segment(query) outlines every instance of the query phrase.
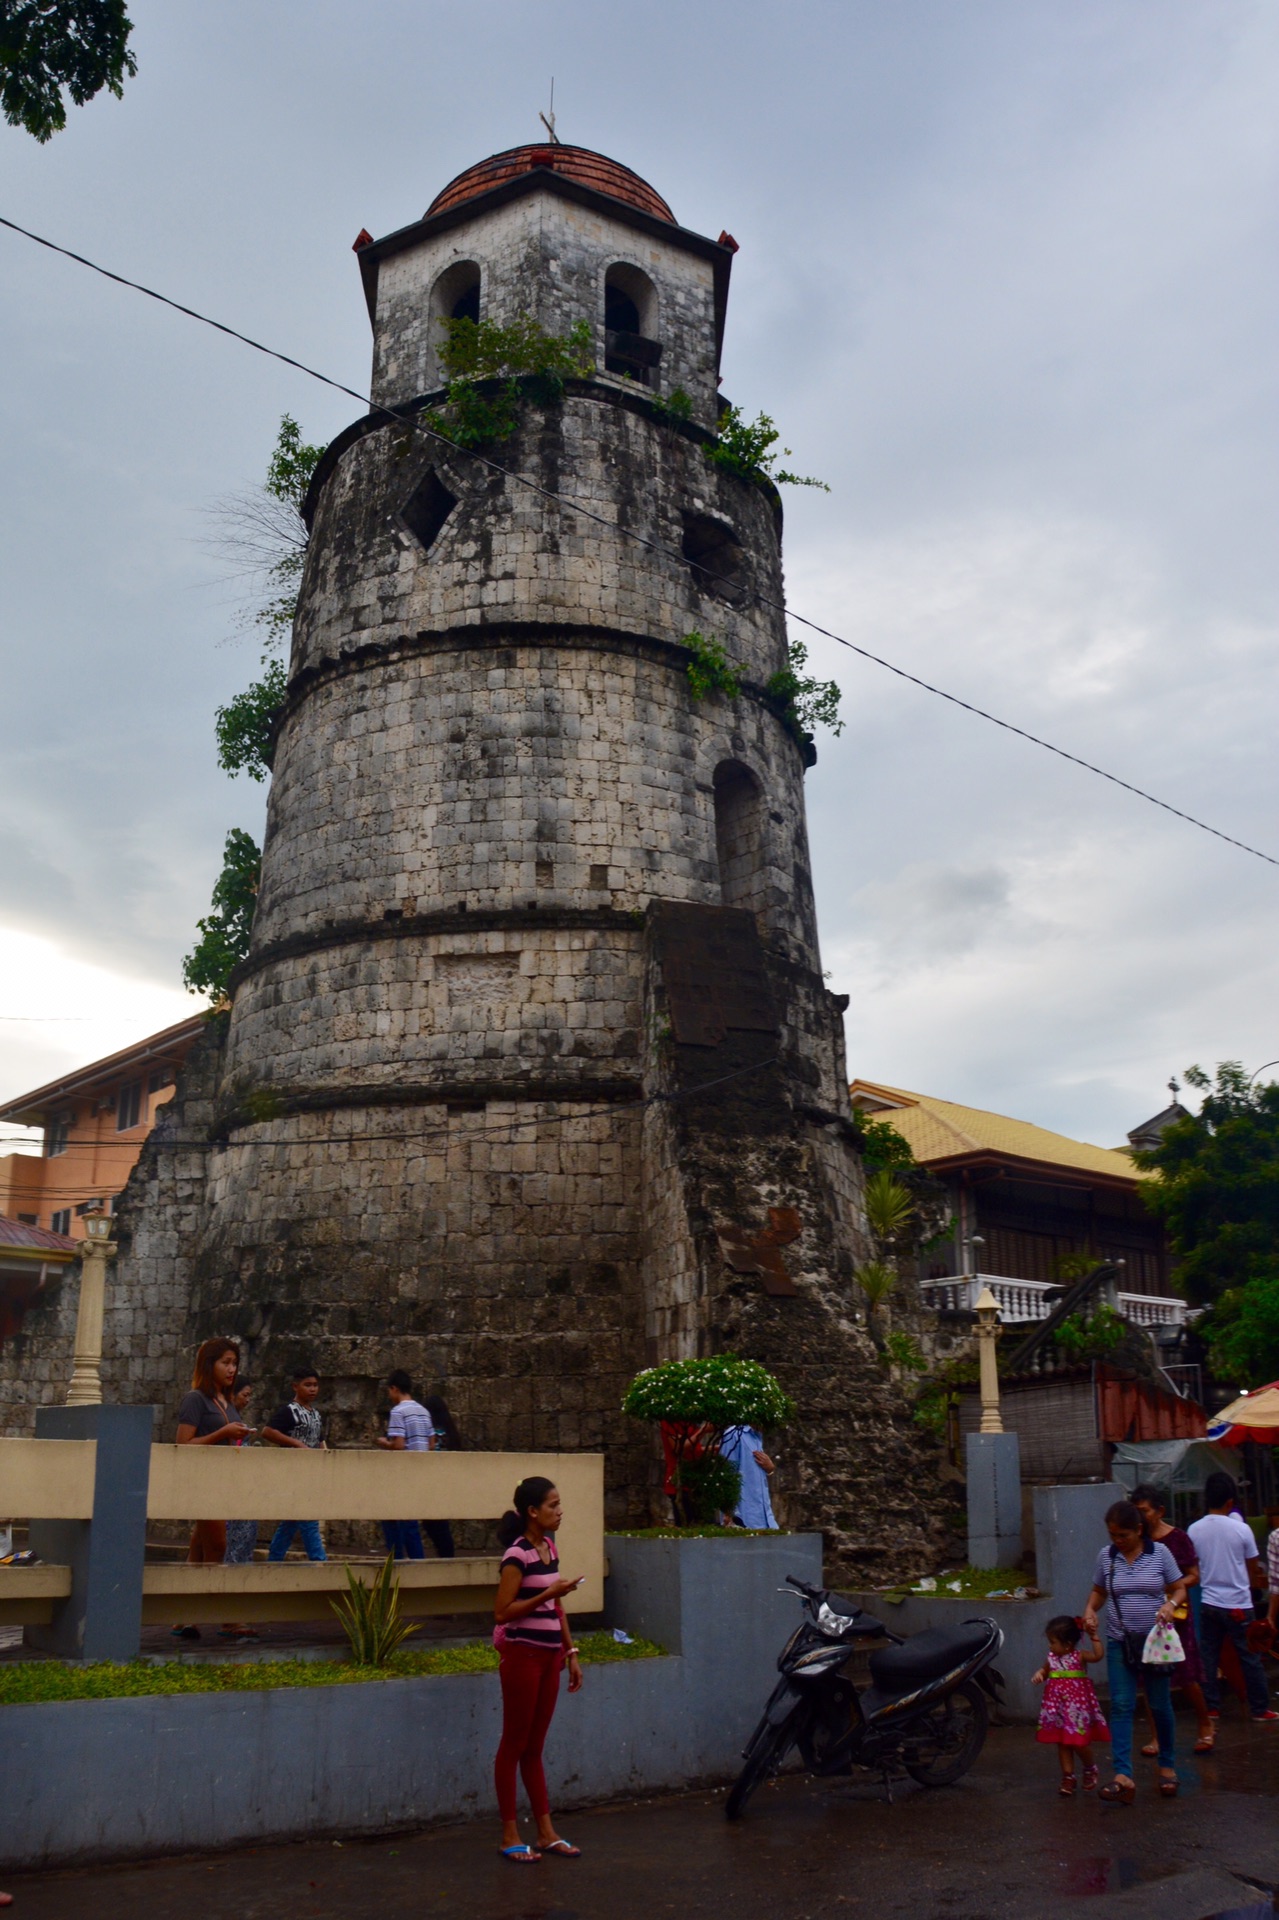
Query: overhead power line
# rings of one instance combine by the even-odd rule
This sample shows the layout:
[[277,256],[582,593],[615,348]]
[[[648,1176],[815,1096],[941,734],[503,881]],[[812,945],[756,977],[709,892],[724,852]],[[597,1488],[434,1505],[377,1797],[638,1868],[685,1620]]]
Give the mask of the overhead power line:
[[[472,449],[462,449],[419,419],[411,419],[287,354],[135,280],[115,272],[0,215],[1,225],[115,283],[152,299],[356,400],[363,406],[446,447],[453,457],[468,457],[496,473],[642,547],[696,567],[680,553],[633,530],[621,526],[589,508]],[[782,613],[785,617],[914,686],[970,714],[1112,784],[1192,826],[1273,866],[1279,866],[1279,858],[1252,846],[1100,766],[929,681],[755,590],[752,597],[761,605]]]

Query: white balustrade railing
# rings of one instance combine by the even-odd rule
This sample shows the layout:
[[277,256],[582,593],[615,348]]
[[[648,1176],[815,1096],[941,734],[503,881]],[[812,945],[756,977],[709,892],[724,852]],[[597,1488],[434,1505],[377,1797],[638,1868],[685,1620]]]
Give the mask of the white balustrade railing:
[[[1062,1292],[1062,1284],[980,1273],[928,1279],[920,1283],[922,1302],[938,1311],[972,1311],[982,1290],[988,1287],[995,1298],[1003,1322],[1027,1323],[1046,1319]],[[1119,1312],[1136,1326],[1185,1325],[1187,1309],[1183,1299],[1122,1292],[1117,1295]]]

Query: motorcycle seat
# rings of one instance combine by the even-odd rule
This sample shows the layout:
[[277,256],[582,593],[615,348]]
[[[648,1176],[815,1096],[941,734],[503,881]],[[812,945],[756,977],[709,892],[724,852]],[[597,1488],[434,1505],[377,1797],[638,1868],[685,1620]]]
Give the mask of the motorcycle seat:
[[918,1633],[899,1646],[877,1649],[871,1654],[869,1664],[871,1680],[877,1690],[885,1694],[904,1693],[937,1678],[979,1653],[991,1643],[991,1628],[984,1623],[978,1622],[951,1628],[934,1628]]

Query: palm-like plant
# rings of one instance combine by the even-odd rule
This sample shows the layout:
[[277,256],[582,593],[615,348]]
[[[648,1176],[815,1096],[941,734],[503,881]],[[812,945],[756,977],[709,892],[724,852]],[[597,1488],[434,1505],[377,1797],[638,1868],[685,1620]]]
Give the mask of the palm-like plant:
[[898,1181],[890,1169],[878,1169],[865,1182],[865,1204],[868,1225],[877,1245],[883,1248],[891,1245],[904,1230],[915,1210],[914,1198]]
[[330,1603],[348,1637],[352,1660],[356,1665],[383,1666],[407,1636],[417,1631],[417,1626],[401,1619],[399,1585],[395,1576],[393,1556],[388,1555],[372,1584],[366,1586],[349,1565],[345,1568],[348,1585],[347,1595]]

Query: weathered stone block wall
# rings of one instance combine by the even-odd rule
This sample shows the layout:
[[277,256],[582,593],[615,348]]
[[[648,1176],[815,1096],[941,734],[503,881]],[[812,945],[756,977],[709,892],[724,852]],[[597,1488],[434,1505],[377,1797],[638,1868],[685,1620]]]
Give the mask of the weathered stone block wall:
[[243,1128],[213,1162],[209,1216],[192,1297],[195,1322],[243,1337],[251,1370],[279,1381],[302,1358],[319,1367],[335,1443],[368,1445],[385,1420],[379,1384],[393,1367],[407,1367],[422,1391],[443,1391],[470,1443],[486,1448],[609,1449],[611,1523],[644,1514],[642,1438],[620,1415],[621,1393],[644,1359],[639,1262],[639,1111],[632,1106],[491,1101],[485,1107],[397,1106],[286,1116]]
[[[341,447],[319,490],[295,637],[292,670],[294,677],[407,636],[468,626],[532,622],[543,628],[604,627],[615,637],[679,641],[692,629],[713,633],[760,684],[786,663],[780,552],[781,508],[773,489],[751,484],[705,459],[706,434],[657,417],[647,401],[599,382],[573,381],[561,406],[525,408],[518,430],[494,452],[502,471],[394,423],[377,422]],[[734,586],[717,591],[684,560],[685,516],[707,516],[731,532],[741,550]],[[428,472],[434,472],[458,501],[426,553],[402,515]],[[605,523],[573,514],[577,502]]]
[[422,395],[443,384],[437,350],[441,331],[430,324],[432,290],[441,274],[460,262],[473,261],[481,268],[481,316],[506,325],[527,313],[549,332],[562,335],[582,319],[591,324],[600,368],[604,363],[604,287],[607,268],[622,262],[639,268],[655,286],[658,309],[655,337],[661,341],[660,391],[682,387],[693,400],[697,417],[712,426],[715,418],[716,364],[713,272],[708,259],[671,239],[641,231],[543,190],[470,218],[464,229],[443,230],[383,259],[379,265],[372,394],[375,401],[392,407]]

